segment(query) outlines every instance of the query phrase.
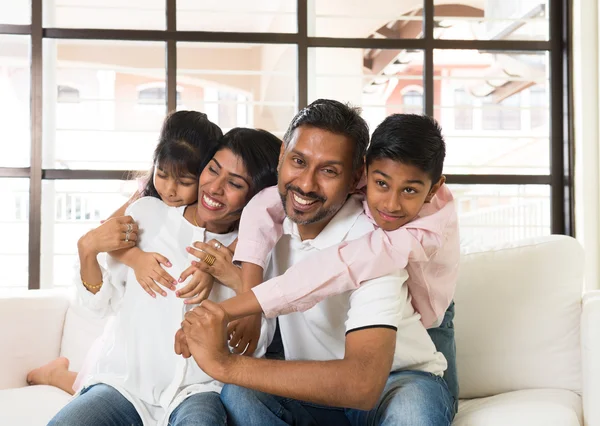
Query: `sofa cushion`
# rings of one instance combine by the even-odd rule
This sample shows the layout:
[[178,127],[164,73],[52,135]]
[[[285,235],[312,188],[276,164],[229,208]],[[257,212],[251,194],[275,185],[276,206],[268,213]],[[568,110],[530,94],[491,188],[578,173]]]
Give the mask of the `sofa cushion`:
[[85,307],[74,302],[69,308],[66,315],[61,347],[61,356],[68,358],[70,362],[69,370],[77,372],[80,371],[88,351],[91,347],[94,341],[102,334],[104,327],[107,322],[107,318],[99,318]]
[[581,399],[576,393],[564,390],[544,389],[537,390],[526,390],[507,393],[485,398],[461,401],[459,405],[459,411],[452,426],[468,426],[472,425],[483,426],[546,426],[550,425],[571,426],[578,426],[583,425],[582,405]]
[[68,403],[71,397],[70,395],[55,387],[40,385],[42,386],[33,386],[4,390],[0,390],[0,401],[1,425],[9,425],[45,426],[49,421],[62,407]]
[[578,242],[570,237],[554,236],[486,252],[463,255],[456,297],[456,311],[455,326],[458,370],[461,398],[479,398],[524,389],[563,389],[580,392],[581,385],[580,320],[584,253]]
[[31,291],[23,290],[17,294],[11,295],[0,295],[0,340],[2,347],[0,351],[0,389],[6,389],[27,386],[26,377],[28,372],[56,358],[59,354],[61,338],[64,324],[65,314],[70,303],[66,292],[53,290],[35,290]]

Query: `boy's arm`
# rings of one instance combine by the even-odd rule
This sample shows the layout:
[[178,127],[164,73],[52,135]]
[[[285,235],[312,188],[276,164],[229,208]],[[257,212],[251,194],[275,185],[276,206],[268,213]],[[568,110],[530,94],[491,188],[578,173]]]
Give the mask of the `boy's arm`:
[[401,228],[394,232],[394,245],[385,231],[378,229],[357,239],[321,251],[292,266],[284,274],[267,281],[252,290],[266,317],[273,317],[299,311],[306,311],[327,297],[355,289],[366,281],[384,276],[406,267],[412,251],[422,251],[419,243],[408,230]]
[[285,218],[285,214],[278,191],[277,187],[273,186],[265,189],[253,197],[243,211],[240,221],[238,240],[233,259],[233,263],[244,262],[248,262],[259,266],[265,270],[267,260],[270,253],[283,233],[283,229],[282,225]]

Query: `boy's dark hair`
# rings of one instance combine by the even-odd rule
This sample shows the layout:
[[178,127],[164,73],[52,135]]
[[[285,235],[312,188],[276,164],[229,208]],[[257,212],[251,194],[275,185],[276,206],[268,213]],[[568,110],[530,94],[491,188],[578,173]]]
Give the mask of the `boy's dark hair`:
[[348,137],[354,143],[353,162],[353,170],[356,171],[359,167],[363,165],[364,157],[369,141],[369,133],[368,124],[360,115],[361,110],[359,108],[333,100],[325,99],[318,99],[298,112],[291,122],[283,138],[286,149],[288,149],[290,143],[294,132],[299,126],[310,126]]
[[241,158],[251,179],[251,185],[249,196],[251,197],[262,190],[277,183],[277,168],[279,155],[281,147],[281,140],[272,134],[264,130],[247,128],[233,128],[224,135],[218,147],[218,151],[225,149],[230,149],[233,153]]
[[371,138],[371,142],[367,151],[366,158],[367,167],[376,159],[388,159],[415,166],[430,176],[434,185],[442,175],[443,165],[445,157],[445,143],[440,126],[434,118],[425,115],[409,114],[394,114],[387,117],[376,129]]
[[222,136],[222,130],[207,118],[206,114],[195,111],[178,111],[168,115],[164,120],[159,139],[153,155],[153,164],[144,188],[140,193],[141,196],[152,196],[160,199],[153,182],[154,169],[158,166],[165,167],[171,172],[178,176],[191,174],[198,177],[215,152],[218,146],[218,142]]

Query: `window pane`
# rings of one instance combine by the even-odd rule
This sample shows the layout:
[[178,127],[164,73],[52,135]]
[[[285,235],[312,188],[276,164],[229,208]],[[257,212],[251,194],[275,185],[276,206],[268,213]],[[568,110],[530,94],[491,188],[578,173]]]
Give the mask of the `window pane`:
[[29,53],[30,45],[29,36],[14,36],[0,35],[0,125],[3,135],[0,139],[0,167],[29,167],[31,142],[30,135],[30,73],[29,69],[30,65]]
[[434,55],[434,114],[442,126],[447,144],[447,154],[444,173],[453,174],[549,174],[549,77],[548,56],[546,52],[534,53],[506,52],[489,53],[472,50],[435,50]]
[[461,246],[468,249],[476,249],[494,246],[518,240],[548,235],[551,233],[550,202],[550,187],[541,185],[449,185],[456,200],[460,228]]
[[67,286],[72,283],[74,271],[73,266],[77,259],[77,241],[85,233],[99,225],[101,220],[105,219],[127,201],[137,188],[136,181],[92,180],[70,180],[60,181],[44,180],[42,187],[42,206],[41,273],[42,279],[41,288],[49,288],[59,286]]
[[246,32],[267,33],[271,32],[286,33],[296,33],[297,26],[296,0],[287,0],[252,2],[241,0],[217,1],[177,0],[177,29],[189,31],[236,32]]
[[0,266],[4,276],[0,283],[0,290],[6,288],[27,288],[29,275],[28,268],[29,218],[29,179],[0,178],[0,199],[2,199],[2,207],[0,211],[0,255]]
[[45,27],[66,28],[89,28],[120,29],[144,29],[161,30],[165,29],[166,19],[165,0],[130,0],[126,1],[114,0],[54,0],[52,1],[44,1],[43,23]]
[[0,3],[0,24],[9,24],[26,25],[31,24],[31,0],[2,0]]
[[150,167],[152,154],[166,110],[165,89],[165,44],[155,42],[58,40],[45,39],[44,44],[44,84],[46,88],[55,87],[44,91],[43,164],[45,168],[76,169],[121,169],[144,170]]
[[444,39],[487,40],[547,40],[549,24],[548,20],[549,2],[542,0],[488,0],[477,4],[469,5],[455,3],[451,4],[443,0],[434,0],[435,8],[435,22],[434,37]]
[[283,45],[222,44],[178,43],[177,61],[178,65],[177,81],[181,96],[181,102],[177,109],[199,110],[207,114],[209,118],[220,126],[224,132],[235,126],[262,128],[282,137],[297,109],[297,50],[295,46]]
[[363,107],[363,116],[368,123],[371,131],[387,116],[394,113],[423,113],[423,91],[422,74],[423,66],[423,55],[421,51],[326,48],[310,48],[308,54],[308,102],[321,98],[329,98]]
[[372,37],[376,38],[413,39],[422,37],[422,1],[375,0],[370,2],[358,0],[314,0],[314,7],[308,9],[308,35],[320,37],[365,38]]

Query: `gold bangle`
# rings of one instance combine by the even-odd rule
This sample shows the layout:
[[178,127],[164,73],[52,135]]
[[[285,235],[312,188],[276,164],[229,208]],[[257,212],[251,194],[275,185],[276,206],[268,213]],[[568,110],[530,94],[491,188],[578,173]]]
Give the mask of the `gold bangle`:
[[98,283],[100,284],[95,285],[91,285],[82,279],[82,283],[86,289],[91,290],[97,290],[101,288],[103,284],[103,282]]

